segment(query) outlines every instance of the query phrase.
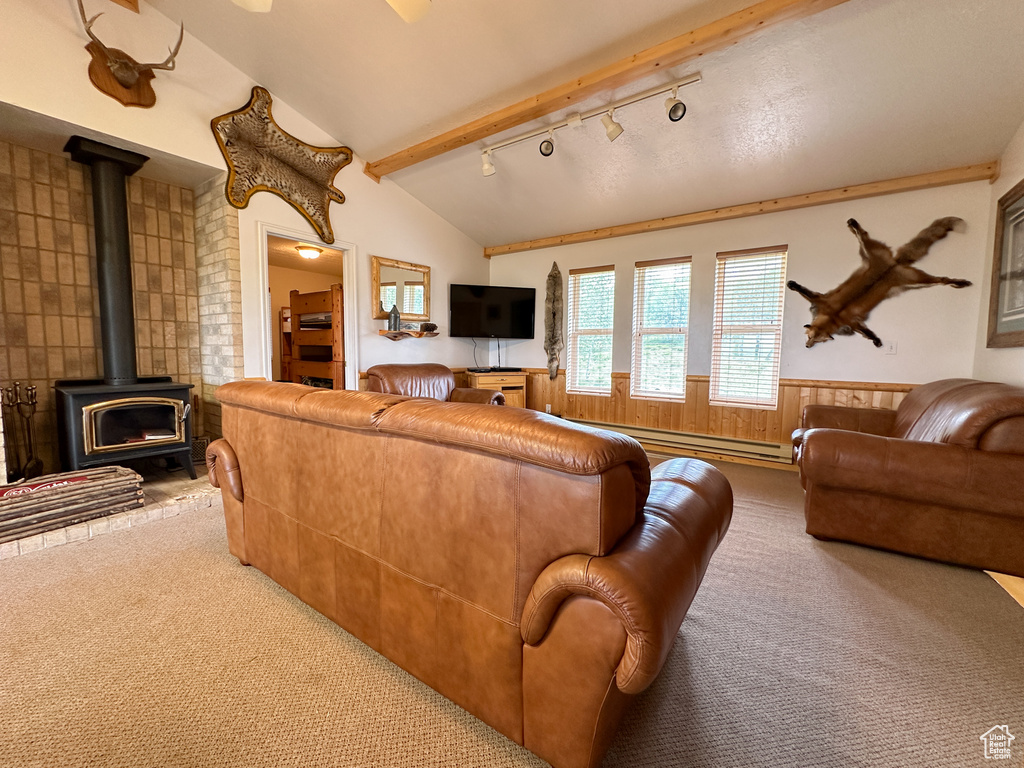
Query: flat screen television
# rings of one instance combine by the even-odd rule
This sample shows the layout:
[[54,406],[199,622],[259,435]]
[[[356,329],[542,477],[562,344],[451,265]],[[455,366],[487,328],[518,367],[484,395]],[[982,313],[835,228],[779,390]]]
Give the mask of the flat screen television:
[[453,337],[466,337],[512,339],[534,339],[536,289],[523,287],[450,284],[449,335]]

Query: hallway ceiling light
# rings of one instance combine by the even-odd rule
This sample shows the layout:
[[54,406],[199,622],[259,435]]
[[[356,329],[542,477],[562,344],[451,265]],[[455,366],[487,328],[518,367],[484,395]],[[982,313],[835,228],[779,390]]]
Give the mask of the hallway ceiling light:
[[322,249],[304,245],[296,247],[296,249],[300,256],[305,259],[312,260],[316,259],[322,254]]
[[621,135],[624,129],[619,123],[614,120],[614,110],[609,110],[601,119],[606,131],[606,134],[609,141],[613,141]]
[[491,159],[491,154],[490,150],[484,150],[481,155],[482,163],[482,174],[486,177],[494,175],[496,170]]

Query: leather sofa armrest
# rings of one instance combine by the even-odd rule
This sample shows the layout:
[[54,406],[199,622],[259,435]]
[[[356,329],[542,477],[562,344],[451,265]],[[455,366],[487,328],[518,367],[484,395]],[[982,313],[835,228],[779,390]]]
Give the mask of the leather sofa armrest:
[[505,395],[499,391],[486,389],[466,388],[454,388],[449,399],[452,402],[461,402],[480,403],[498,405],[505,405]]
[[237,557],[242,564],[249,564],[246,548],[243,506],[244,494],[240,469],[236,455],[230,444],[225,439],[218,439],[209,444],[206,452],[209,480],[213,486],[221,489],[229,551]]
[[822,428],[840,429],[864,433],[889,436],[892,432],[896,417],[896,411],[887,409],[859,408],[811,404],[804,407],[801,425],[802,429]]
[[704,462],[683,459],[662,463],[653,472],[651,490],[643,514],[618,545],[607,556],[569,555],[553,562],[540,574],[524,606],[521,627],[523,641],[534,646],[542,642],[562,603],[574,595],[584,595],[602,602],[619,617],[627,634],[626,645],[615,675],[618,690],[629,695],[641,692],[654,680],[667,657],[683,619],[695,595],[711,557],[725,534],[732,516],[732,488],[718,470]]
[[225,439],[218,439],[209,444],[206,454],[209,480],[214,487],[221,488],[223,492],[225,486],[233,498],[240,502],[244,500],[244,494],[240,470],[237,458],[230,444]]
[[811,429],[804,436],[801,471],[807,483],[835,489],[848,489],[900,499],[1024,518],[1020,500],[1024,495],[1024,456],[971,449],[942,443],[915,441],[829,429]]

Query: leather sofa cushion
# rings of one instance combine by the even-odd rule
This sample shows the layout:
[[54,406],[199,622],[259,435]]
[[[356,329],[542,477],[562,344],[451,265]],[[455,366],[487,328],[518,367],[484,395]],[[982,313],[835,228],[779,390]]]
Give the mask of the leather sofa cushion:
[[420,363],[416,364],[392,364],[372,366],[367,370],[369,391],[434,399],[444,401],[449,399],[456,384],[453,372],[444,365],[432,363]]
[[[979,448],[987,431],[1004,421],[1024,416],[1024,389],[996,382],[971,381],[950,388],[938,396],[907,432],[905,436],[908,440],[943,443],[970,448]],[[995,442],[1003,446],[1005,451],[1012,429],[999,432],[1003,437],[996,437]],[[1017,444],[1016,451],[1024,451],[1024,445]]]
[[896,420],[891,433],[892,437],[906,438],[911,430],[926,411],[931,408],[934,402],[948,393],[959,389],[976,381],[972,379],[945,379],[923,384],[913,389],[902,402],[897,411]]
[[279,415],[350,428],[374,429],[380,414],[391,405],[409,399],[401,396],[314,388],[299,384],[268,382],[264,380],[244,380],[226,384],[216,390],[220,403]]
[[411,400],[382,414],[377,424],[381,432],[413,436],[466,446],[473,449],[506,456],[576,475],[596,475],[618,464],[628,464],[641,491],[638,510],[643,508],[650,482],[649,465],[642,447],[634,440],[621,434],[598,430],[527,409],[497,409],[479,404]]

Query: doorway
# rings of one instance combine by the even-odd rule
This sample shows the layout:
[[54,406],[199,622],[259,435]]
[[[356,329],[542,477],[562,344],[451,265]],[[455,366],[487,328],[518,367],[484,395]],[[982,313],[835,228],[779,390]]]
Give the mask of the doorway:
[[[271,346],[271,375],[274,381],[293,381],[299,378],[305,383],[317,386],[332,386],[332,382],[327,375],[307,375],[297,363],[300,357],[309,360],[347,360],[345,338],[340,330],[332,340],[329,334],[324,334],[326,344],[308,345],[298,348],[300,321],[292,315],[292,291],[305,295],[331,291],[332,286],[345,283],[344,266],[346,250],[269,233],[266,238],[269,312]],[[317,316],[302,314],[301,329],[306,330],[309,322],[329,330],[332,322],[331,316],[318,311]],[[344,312],[341,318],[335,320],[339,328],[344,329]],[[340,382],[335,388],[345,388],[345,384]]]

